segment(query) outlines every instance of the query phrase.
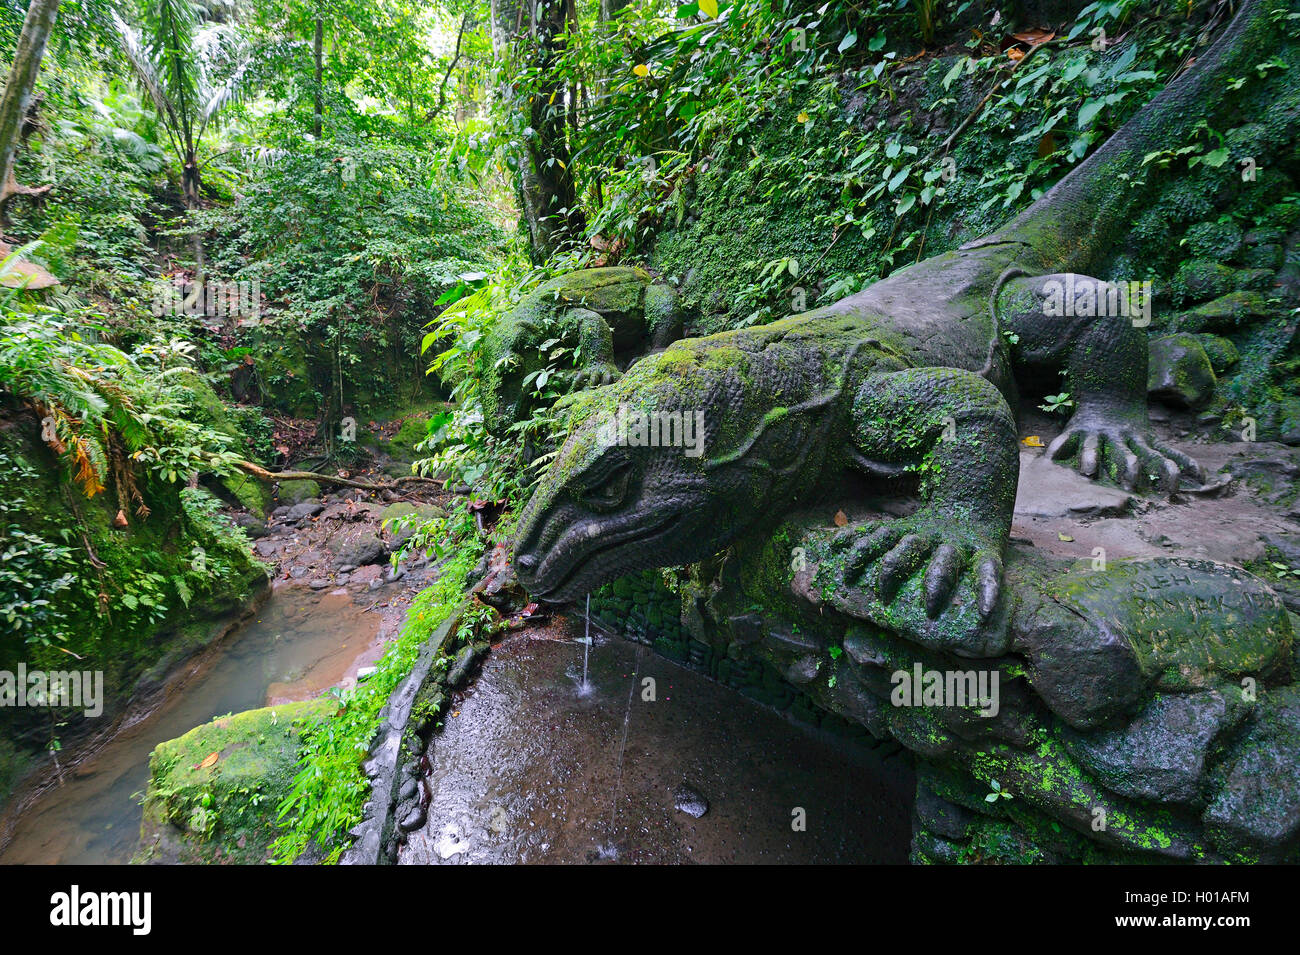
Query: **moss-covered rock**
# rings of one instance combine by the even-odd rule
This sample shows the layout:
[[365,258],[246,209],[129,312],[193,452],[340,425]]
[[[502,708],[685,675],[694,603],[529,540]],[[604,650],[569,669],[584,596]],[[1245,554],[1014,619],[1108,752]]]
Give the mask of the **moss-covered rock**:
[[278,501],[280,505],[292,506],[302,502],[320,497],[322,493],[321,487],[317,482],[310,480],[292,480],[280,482],[278,492]]
[[259,378],[265,387],[264,400],[272,407],[296,417],[313,417],[317,412],[321,397],[312,383],[307,353],[300,343],[285,335],[256,332],[253,339],[253,355]]
[[1236,750],[1221,789],[1204,814],[1206,828],[1219,842],[1235,851],[1241,861],[1295,861],[1300,855],[1300,815],[1295,808],[1300,801],[1300,762],[1296,755],[1300,750],[1300,687],[1293,685],[1268,694],[1259,719]]
[[1276,310],[1260,291],[1238,291],[1228,293],[1183,312],[1177,317],[1176,324],[1178,328],[1191,332],[1204,330],[1217,331],[1229,331],[1269,316]]
[[394,546],[399,546],[407,541],[423,523],[447,517],[446,510],[436,505],[428,504],[415,505],[405,502],[398,502],[385,507],[380,518],[385,535],[392,539]]
[[1148,392],[1151,397],[1182,407],[1195,409],[1206,406],[1213,399],[1217,380],[1210,360],[1200,339],[1190,334],[1182,333],[1151,340],[1149,344],[1148,375]]
[[1175,305],[1207,301],[1237,289],[1238,271],[1218,261],[1206,259],[1193,259],[1181,263],[1172,281],[1171,295]]
[[380,447],[396,461],[408,464],[420,457],[415,446],[429,435],[429,418],[425,415],[413,415],[405,420],[392,438],[380,442]]
[[221,478],[221,484],[225,491],[247,511],[259,517],[265,517],[272,499],[268,487],[261,482],[247,475],[239,474]]
[[1240,356],[1237,348],[1230,340],[1221,336],[1209,334],[1201,334],[1196,336],[1204,350],[1216,376],[1224,374],[1239,362]]
[[304,726],[337,710],[335,701],[324,698],[243,712],[219,718],[194,729],[179,738],[158,744],[150,758],[150,780],[145,800],[139,860],[150,862],[214,862],[259,863],[267,859],[270,845],[277,836],[276,816],[278,804],[288,793],[298,769],[299,736]]

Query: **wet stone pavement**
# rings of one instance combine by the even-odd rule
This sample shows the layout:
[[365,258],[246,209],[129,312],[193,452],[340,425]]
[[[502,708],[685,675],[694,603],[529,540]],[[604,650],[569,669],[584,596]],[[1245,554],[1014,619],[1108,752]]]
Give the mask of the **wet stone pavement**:
[[[906,863],[909,848],[914,781],[903,759],[793,723],[724,686],[618,637],[597,636],[590,653],[588,690],[582,691],[583,646],[574,640],[542,639],[525,632],[494,648],[467,695],[448,709],[444,728],[430,743],[430,804],[425,827],[412,833],[398,861],[403,864],[470,863]],[[654,701],[644,699],[647,677],[654,680]],[[794,830],[800,817],[807,828]]]

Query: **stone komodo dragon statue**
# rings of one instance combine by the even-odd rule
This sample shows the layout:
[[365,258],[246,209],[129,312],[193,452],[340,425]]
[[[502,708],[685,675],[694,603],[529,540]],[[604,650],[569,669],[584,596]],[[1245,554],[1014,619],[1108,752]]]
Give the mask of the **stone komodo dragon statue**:
[[555,339],[578,349],[581,366],[574,377],[574,388],[612,383],[622,375],[617,359],[633,360],[646,351],[659,351],[682,336],[683,326],[675,292],[639,268],[609,267],[578,271],[552,278],[527,295],[486,334],[485,351],[491,357],[482,395],[487,425],[496,433],[503,433],[526,413],[525,380],[546,366],[541,347],[547,339]]
[[[1049,318],[1043,304],[1053,281],[1081,296],[1107,294],[1104,284],[1083,274],[1107,251],[1144,192],[1129,182],[1145,154],[1191,138],[1193,126],[1230,107],[1226,78],[1245,74],[1268,43],[1273,21],[1266,3],[1247,3],[1187,75],[1177,79],[1082,164],[1001,231],[901,271],[838,303],[762,326],[683,341],[639,362],[615,385],[586,392],[573,409],[570,434],[521,517],[514,545],[519,581],[538,599],[562,603],[620,575],[654,566],[682,565],[709,557],[746,533],[762,530],[850,470],[875,478],[919,480],[920,508],[908,518],[844,527],[836,545],[843,558],[828,597],[836,607],[933,648],[980,657],[1006,651],[1006,620],[1001,608],[1002,566],[1017,491],[1018,441],[1013,412],[1017,376],[1065,369],[1077,406],[1072,418],[1046,452],[1087,476],[1170,493],[1204,478],[1195,461],[1151,438],[1146,419],[1146,333],[1125,316]],[[648,415],[704,413],[704,455],[689,457],[678,447],[613,445],[602,436],[619,408]]]

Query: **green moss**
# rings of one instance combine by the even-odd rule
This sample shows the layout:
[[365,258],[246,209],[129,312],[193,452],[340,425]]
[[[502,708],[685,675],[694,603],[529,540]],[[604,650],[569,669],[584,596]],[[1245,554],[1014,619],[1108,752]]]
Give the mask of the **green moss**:
[[320,497],[322,493],[321,487],[317,482],[309,480],[292,480],[279,483],[278,500],[280,505],[292,505]]
[[142,843],[144,858],[164,857],[167,861],[259,863],[267,860],[271,844],[278,834],[277,806],[288,793],[298,768],[299,739],[303,726],[335,712],[337,702],[326,698],[243,712],[218,718],[177,738],[157,745],[150,758],[150,780],[145,800]]
[[270,501],[270,495],[266,485],[246,475],[233,475],[221,479],[222,486],[234,497],[245,510],[260,517],[266,515]]
[[419,455],[414,446],[428,437],[429,419],[422,415],[416,415],[406,419],[393,437],[385,442],[381,442],[381,447],[397,460],[407,462],[414,461]]

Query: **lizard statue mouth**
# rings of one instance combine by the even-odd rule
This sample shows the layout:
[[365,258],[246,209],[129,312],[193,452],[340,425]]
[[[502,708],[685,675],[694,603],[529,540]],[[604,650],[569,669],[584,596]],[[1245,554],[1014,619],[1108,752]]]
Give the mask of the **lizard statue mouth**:
[[589,520],[571,526],[542,560],[529,552],[518,554],[515,563],[519,580],[534,598],[551,603],[561,603],[572,600],[608,579],[638,569],[636,554],[645,554],[645,566],[655,563],[646,550],[647,545],[670,533],[682,518],[681,510],[675,510],[650,523],[639,523],[609,535],[603,535],[599,521]]

